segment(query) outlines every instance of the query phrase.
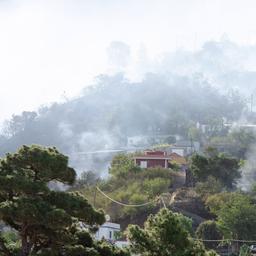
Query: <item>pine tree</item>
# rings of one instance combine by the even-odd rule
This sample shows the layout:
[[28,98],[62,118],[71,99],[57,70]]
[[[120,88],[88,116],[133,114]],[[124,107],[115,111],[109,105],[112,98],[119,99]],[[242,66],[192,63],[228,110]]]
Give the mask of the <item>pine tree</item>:
[[189,227],[187,218],[180,214],[174,213],[167,209],[162,209],[154,216],[150,215],[144,225],[144,229],[140,228],[141,227],[135,225],[129,226],[128,231],[128,237],[131,243],[131,248],[134,253],[143,256],[201,256],[218,255],[213,252],[207,252],[202,244],[202,243],[193,240],[190,235],[188,227]]
[[77,193],[70,193],[62,191],[54,191],[49,188],[49,182],[59,182],[62,184],[70,185],[74,183],[76,176],[76,172],[68,164],[68,158],[62,154],[55,148],[46,148],[34,145],[32,146],[24,146],[15,153],[6,155],[6,157],[0,160],[0,219],[17,233],[21,241],[21,246],[15,250],[9,249],[4,238],[0,238],[0,254],[5,256],[16,255],[28,256],[29,255],[100,255],[97,251],[97,247],[87,232],[79,229],[79,223],[83,222],[90,226],[96,226],[104,223],[104,216],[103,212],[95,210],[87,201],[84,197]]

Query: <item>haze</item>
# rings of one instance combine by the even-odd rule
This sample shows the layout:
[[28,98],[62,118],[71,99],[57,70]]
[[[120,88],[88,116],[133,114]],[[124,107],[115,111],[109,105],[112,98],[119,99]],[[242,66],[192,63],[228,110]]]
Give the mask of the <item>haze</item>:
[[[218,40],[224,36],[238,44],[245,45],[256,44],[256,34],[255,1],[240,1],[236,0],[218,1],[191,0],[167,1],[163,0],[157,1],[150,0],[108,1],[101,0],[87,1],[9,1],[1,0],[0,5],[0,35],[0,120],[10,117],[14,113],[19,113],[25,110],[32,110],[42,104],[60,100],[77,95],[82,88],[90,84],[94,77],[102,73],[113,73],[117,71],[124,71],[130,79],[139,79],[135,65],[140,57],[139,53],[144,52],[151,59],[157,59],[164,52],[174,51],[178,48],[184,48],[193,51],[200,48],[205,41]],[[111,60],[109,51],[111,42],[125,42],[128,47],[127,60],[121,63]],[[145,64],[145,73],[147,68]]]

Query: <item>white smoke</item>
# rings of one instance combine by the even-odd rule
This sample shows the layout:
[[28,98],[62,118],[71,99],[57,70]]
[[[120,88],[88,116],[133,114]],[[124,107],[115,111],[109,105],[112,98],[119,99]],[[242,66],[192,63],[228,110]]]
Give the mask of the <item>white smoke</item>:
[[249,190],[253,187],[252,186],[256,181],[256,145],[252,145],[246,154],[246,159],[244,163],[241,167],[240,170],[241,174],[241,178],[238,182],[238,188],[242,189],[244,191],[251,191]]
[[111,134],[110,132],[105,130],[97,131],[84,132],[76,135],[72,128],[72,125],[67,123],[62,123],[58,126],[63,139],[67,141],[69,145],[72,145],[67,153],[70,161],[70,165],[74,167],[78,173],[78,175],[83,171],[92,171],[96,172],[100,176],[106,176],[108,172],[108,168],[113,155],[119,152],[119,150],[115,150],[119,147],[119,143],[115,133]]

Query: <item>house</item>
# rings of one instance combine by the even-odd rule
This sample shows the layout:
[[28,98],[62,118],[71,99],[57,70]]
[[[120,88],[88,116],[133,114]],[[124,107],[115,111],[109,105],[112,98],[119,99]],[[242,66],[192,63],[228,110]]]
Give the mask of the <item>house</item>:
[[105,222],[104,224],[100,226],[98,230],[95,234],[95,238],[96,240],[100,240],[104,239],[110,242],[114,242],[116,240],[117,236],[120,231],[120,224],[109,222]]
[[169,153],[166,151],[159,151],[147,150],[142,153],[142,154],[134,156],[133,158],[135,162],[136,165],[141,167],[142,168],[151,168],[158,167],[167,168],[171,168],[171,164],[176,164],[182,168],[180,169],[182,169],[186,168],[187,164],[187,162],[186,158],[179,154],[175,152]]
[[168,164],[171,159],[171,156],[166,153],[168,152],[162,151],[145,151],[143,154],[135,156],[133,159],[134,159],[136,165],[140,166],[142,168],[149,168],[158,167],[167,168],[169,167]]

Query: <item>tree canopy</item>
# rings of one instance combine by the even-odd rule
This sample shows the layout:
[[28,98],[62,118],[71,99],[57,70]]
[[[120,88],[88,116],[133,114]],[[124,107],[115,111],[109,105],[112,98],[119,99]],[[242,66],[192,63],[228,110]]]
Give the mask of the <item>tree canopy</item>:
[[4,238],[0,238],[0,249],[1,255],[9,256],[18,254],[23,256],[34,255],[97,255],[97,249],[87,231],[79,229],[81,222],[93,227],[103,223],[104,221],[104,213],[94,209],[83,196],[77,193],[69,193],[62,191],[54,191],[49,188],[49,182],[57,181],[63,184],[74,184],[76,173],[68,164],[68,158],[62,154],[55,148],[46,148],[34,145],[35,146],[24,146],[15,153],[6,155],[6,157],[0,160],[0,219],[8,226],[17,233],[21,243],[17,248],[8,248]]
[[[196,231],[196,237],[203,240],[218,240],[222,239],[222,234],[216,222],[212,220],[208,220],[201,223],[200,224],[197,228]],[[217,242],[207,242],[207,241],[203,243],[205,244],[207,248],[215,248],[217,247],[219,243]]]
[[109,169],[109,173],[113,176],[117,177],[118,176],[123,176],[121,175],[127,176],[129,173],[137,171],[141,169],[139,167],[135,165],[134,161],[131,156],[131,155],[126,154],[122,153],[114,156],[111,162],[111,165]]
[[239,162],[236,158],[230,157],[222,153],[218,153],[208,156],[198,154],[194,154],[191,158],[191,162],[190,166],[191,170],[197,181],[205,181],[211,176],[215,178],[221,182],[225,187],[229,188],[233,188],[237,180],[241,176],[239,170],[240,167]]
[[190,255],[204,256],[208,255],[202,244],[196,242],[190,237],[189,232],[185,227],[184,222],[187,223],[187,218],[177,213],[174,213],[167,209],[162,209],[155,216],[151,215],[145,223],[143,229],[135,225],[131,225],[128,229],[128,237],[131,243],[131,247],[133,252],[140,255],[145,256],[167,256],[171,255],[176,256],[192,256]]
[[245,240],[256,240],[256,218],[255,220],[256,212],[256,207],[254,203],[251,198],[247,195],[239,193],[229,193],[225,192],[211,196],[207,199],[206,204],[209,208],[211,212],[217,216],[217,223],[226,237],[229,238]]

